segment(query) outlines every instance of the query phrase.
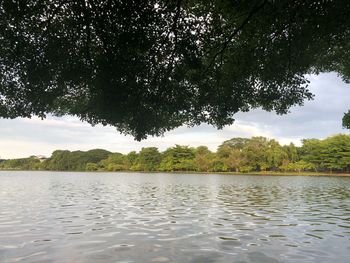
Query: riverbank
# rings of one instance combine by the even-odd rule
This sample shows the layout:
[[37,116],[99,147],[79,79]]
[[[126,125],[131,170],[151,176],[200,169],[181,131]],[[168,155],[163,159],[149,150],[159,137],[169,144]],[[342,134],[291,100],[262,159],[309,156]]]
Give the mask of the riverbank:
[[269,171],[251,172],[247,173],[237,172],[206,172],[186,171],[175,171],[171,172],[154,172],[157,173],[173,173],[177,174],[177,173],[198,174],[212,174],[233,175],[249,175],[270,176],[326,176],[333,177],[331,176],[344,177],[350,177],[350,173],[333,173],[313,172],[277,172]]
[[122,171],[105,171],[101,170],[95,171],[69,171],[47,170],[32,170],[10,169],[0,169],[0,172],[4,171],[15,172],[29,172],[27,171],[35,172],[53,172],[57,173],[64,172],[89,173],[148,173],[152,173],[157,174],[161,173],[172,174],[197,174],[199,175],[204,174],[208,175],[209,174],[234,175],[260,176],[306,176],[325,177],[323,176],[332,177],[350,177],[350,173],[337,173],[315,172],[284,172],[264,171],[244,173],[240,172],[210,172],[188,171],[132,171],[128,170]]

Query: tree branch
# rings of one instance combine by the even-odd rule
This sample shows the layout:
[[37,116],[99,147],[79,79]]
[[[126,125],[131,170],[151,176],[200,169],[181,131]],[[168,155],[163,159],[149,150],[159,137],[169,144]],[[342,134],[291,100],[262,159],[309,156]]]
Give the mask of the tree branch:
[[213,58],[207,69],[208,70],[215,62],[215,61],[220,54],[222,56],[224,52],[229,45],[229,44],[238,33],[243,30],[243,29],[249,22],[254,15],[255,14],[261,9],[262,9],[267,2],[267,0],[264,0],[261,4],[256,6],[250,11],[248,15],[241,24],[241,25],[234,30],[225,41],[222,46],[220,50],[214,54]]

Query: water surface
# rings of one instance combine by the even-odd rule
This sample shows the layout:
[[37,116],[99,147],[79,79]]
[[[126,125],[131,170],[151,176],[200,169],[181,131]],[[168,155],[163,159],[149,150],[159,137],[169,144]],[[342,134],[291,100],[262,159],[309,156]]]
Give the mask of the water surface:
[[121,262],[177,262],[181,263],[232,262],[240,263],[247,262],[271,263],[278,262],[350,262],[350,178],[270,176],[246,176],[167,174],[111,173],[63,173],[41,172],[0,172],[0,262]]

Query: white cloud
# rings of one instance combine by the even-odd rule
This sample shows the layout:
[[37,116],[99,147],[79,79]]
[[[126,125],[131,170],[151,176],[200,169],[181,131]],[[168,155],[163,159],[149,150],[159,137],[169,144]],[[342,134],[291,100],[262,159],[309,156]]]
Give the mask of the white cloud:
[[155,146],[162,150],[177,144],[194,146],[205,145],[213,150],[225,140],[235,137],[263,136],[278,139],[282,144],[293,143],[300,144],[300,139],[310,137],[321,138],[337,133],[348,132],[341,127],[341,119],[344,112],[350,108],[348,101],[350,93],[350,87],[334,74],[324,74],[317,76],[310,76],[310,90],[316,94],[314,101],[307,101],[303,107],[293,107],[290,114],[282,116],[260,110],[236,114],[236,123],[219,131],[208,125],[202,125],[190,128],[182,127],[167,133],[162,137],[151,137],[141,142],[134,141],[132,137],[122,135],[112,127],[104,127],[100,125],[93,127],[74,117],[67,116],[60,118],[52,117],[42,120],[38,118],[8,120],[0,119],[0,157],[7,158],[25,157],[34,154],[43,154],[49,156],[55,149],[82,150],[87,150],[95,148],[99,148],[126,153],[132,150],[138,151],[143,147]]

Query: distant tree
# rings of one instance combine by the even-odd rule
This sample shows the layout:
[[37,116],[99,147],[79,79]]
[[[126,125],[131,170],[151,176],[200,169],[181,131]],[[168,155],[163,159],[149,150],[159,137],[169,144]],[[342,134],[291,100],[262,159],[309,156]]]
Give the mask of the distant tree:
[[240,166],[239,171],[243,173],[248,173],[254,171],[256,171],[256,167],[254,167],[250,165],[242,165],[244,166]]
[[0,163],[0,167],[1,169],[20,170],[37,170],[41,169],[41,163],[38,159],[33,156],[32,157],[26,158],[12,159],[6,160]]
[[268,169],[273,169],[275,170],[285,162],[288,160],[288,154],[284,149],[276,140],[273,139],[268,141],[267,146],[266,154],[267,162]]
[[227,146],[235,149],[242,150],[247,143],[248,143],[250,139],[248,138],[247,138],[236,137],[229,140],[223,142],[219,147],[219,150],[221,147],[225,147]]
[[315,165],[311,163],[306,162],[302,160],[296,162],[285,164],[280,166],[280,169],[283,171],[295,171],[301,173],[299,172],[306,171],[311,171],[315,169]]
[[196,155],[203,155],[212,153],[208,148],[207,146],[198,146],[198,147],[194,149],[195,156]]
[[143,147],[139,153],[133,151],[125,155],[120,153],[112,153],[108,151],[99,149],[87,151],[77,151],[57,150],[53,152],[51,157],[42,162],[35,156],[24,158],[4,160],[0,164],[0,169],[29,170],[86,171],[187,171],[216,172],[233,172],[280,171],[300,172],[305,171],[350,172],[350,135],[340,134],[323,139],[303,139],[301,148],[292,144],[281,146],[276,140],[263,137],[253,137],[249,139],[236,138],[226,141],[218,147],[217,152],[211,152],[205,145],[194,148],[187,146],[176,145],[160,153],[156,147]]
[[169,148],[163,153],[162,160],[160,166],[160,170],[165,171],[191,171],[195,170],[194,160],[195,158],[195,151],[194,149],[187,146],[175,145],[177,146]]
[[238,172],[240,168],[240,167],[244,166],[247,161],[247,160],[241,150],[234,148],[232,148],[230,153],[229,155],[224,161],[226,165],[230,171],[234,171]]
[[300,158],[305,161],[314,165],[317,170],[340,171],[348,171],[350,164],[350,136],[346,135],[338,134],[340,135],[331,136],[323,140],[313,139],[304,139],[302,142],[303,144],[300,150],[301,157]]
[[128,166],[127,163],[126,158],[123,154],[119,153],[112,153],[114,154],[109,154],[107,159],[104,159],[99,162],[99,164],[102,168],[103,169],[109,171],[116,171],[127,170]]
[[244,165],[246,163],[246,159],[245,156],[242,151],[243,147],[247,144],[249,140],[244,138],[233,138],[230,140],[226,141],[218,147],[218,149],[216,153],[218,158],[221,160],[222,164],[223,164],[222,169],[226,171],[238,171],[240,167]]
[[312,163],[315,167],[316,171],[322,169],[323,165],[322,164],[323,162],[321,154],[325,146],[324,142],[320,140],[316,139],[306,139],[302,140],[302,146],[300,150],[301,160],[302,160],[308,163]]
[[86,166],[86,171],[97,171],[98,169],[98,165],[95,163],[87,163]]
[[139,151],[139,156],[137,164],[137,169],[143,171],[157,171],[159,167],[159,165],[161,161],[161,155],[157,148],[155,147],[145,147],[147,148],[142,148],[140,152]]
[[220,158],[225,167],[226,170],[231,171],[243,171],[248,172],[248,171],[271,170],[277,170],[279,166],[286,162],[289,162],[289,157],[287,149],[290,150],[290,154],[295,158],[294,154],[295,154],[293,146],[290,145],[291,149],[283,147],[275,140],[270,140],[264,137],[254,137],[250,138],[233,138],[222,143],[218,148],[217,153],[217,157]]
[[295,162],[299,160],[298,151],[298,147],[297,147],[292,143],[288,144],[290,145],[284,145],[283,148],[284,152],[286,152],[288,156],[288,160],[285,161],[291,162]]
[[225,172],[229,171],[229,167],[225,164],[224,160],[218,156],[215,157],[217,158],[215,158],[211,161],[209,171],[212,172]]
[[321,166],[332,171],[337,171],[348,170],[350,163],[350,135],[343,135],[338,135],[332,136],[323,140],[323,147],[320,154],[322,162]]
[[87,159],[93,163],[97,163],[101,160],[106,158],[112,153],[108,151],[103,149],[94,149],[92,150],[91,150],[84,152],[84,158]]
[[138,155],[135,151],[132,151],[126,155],[125,158],[126,165],[128,170],[133,170],[137,169],[137,164],[139,156]]
[[216,153],[219,159],[220,157],[223,160],[228,158],[231,152],[232,148],[231,146],[222,144],[222,145],[219,146]]
[[69,170],[71,169],[70,160],[70,151],[64,150],[66,151],[61,150],[57,150],[53,152],[50,158],[49,158],[44,162],[43,167],[48,170]]
[[194,165],[196,170],[202,172],[206,172],[210,171],[210,169],[212,162],[215,157],[215,154],[210,151],[206,146],[200,146],[195,149],[195,157],[193,161]]
[[265,170],[269,167],[267,157],[268,143],[268,139],[264,137],[252,137],[242,150],[242,152],[248,162],[245,165],[245,166],[257,171],[261,170]]
[[44,161],[43,166],[44,169],[50,170],[67,171],[65,170],[76,171],[82,171],[86,170],[87,163],[97,163],[106,158],[112,153],[106,150],[98,149],[94,149],[86,152],[80,151],[72,151],[74,152],[67,151],[57,150],[53,152],[51,157]]
[[350,110],[345,113],[344,114],[343,118],[342,119],[342,124],[344,128],[350,129]]

